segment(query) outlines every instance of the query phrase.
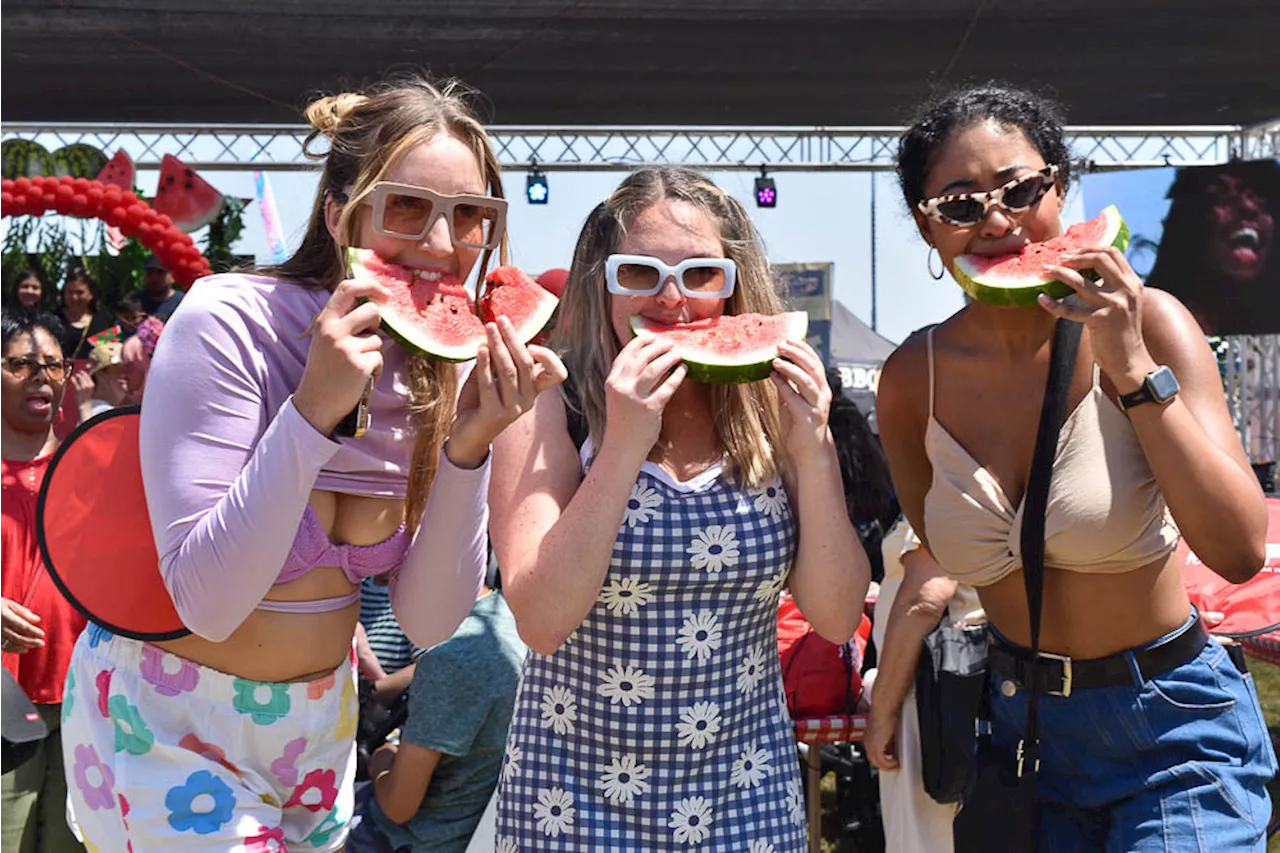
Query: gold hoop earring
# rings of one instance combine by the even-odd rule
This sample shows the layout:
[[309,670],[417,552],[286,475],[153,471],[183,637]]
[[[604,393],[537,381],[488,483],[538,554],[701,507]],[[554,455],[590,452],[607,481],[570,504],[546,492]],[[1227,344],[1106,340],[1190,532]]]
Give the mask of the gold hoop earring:
[[[935,280],[940,280],[945,276],[946,272],[945,264],[942,264],[941,256],[936,247],[931,245],[926,261],[927,269],[930,276]],[[941,269],[935,274],[933,270],[932,259],[936,253],[940,263]]]

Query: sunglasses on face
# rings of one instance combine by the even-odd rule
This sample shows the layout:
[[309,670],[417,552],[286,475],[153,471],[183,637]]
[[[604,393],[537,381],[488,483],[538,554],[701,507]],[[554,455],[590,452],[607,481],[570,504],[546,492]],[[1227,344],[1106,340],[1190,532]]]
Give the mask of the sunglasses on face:
[[971,226],[981,221],[993,206],[998,206],[1007,213],[1021,213],[1033,206],[1054,186],[1058,169],[1057,165],[1049,165],[1043,169],[1020,176],[993,190],[940,196],[919,202],[917,206],[921,213],[937,221],[957,226]]
[[43,362],[35,358],[24,356],[14,356],[4,358],[5,370],[23,381],[29,380],[43,371],[52,382],[59,382],[64,378],[69,368],[69,363],[65,361],[51,361]]
[[605,270],[608,293],[626,296],[650,296],[659,293],[668,279],[673,277],[680,292],[689,298],[727,298],[733,294],[736,282],[736,263],[728,258],[691,258],[670,267],[656,257],[616,254],[608,257]]
[[373,207],[372,225],[375,231],[386,236],[402,239],[422,240],[440,217],[444,217],[448,225],[452,242],[455,246],[490,250],[498,248],[505,232],[507,203],[504,199],[470,194],[446,195],[421,187],[390,182],[377,182],[365,201]]

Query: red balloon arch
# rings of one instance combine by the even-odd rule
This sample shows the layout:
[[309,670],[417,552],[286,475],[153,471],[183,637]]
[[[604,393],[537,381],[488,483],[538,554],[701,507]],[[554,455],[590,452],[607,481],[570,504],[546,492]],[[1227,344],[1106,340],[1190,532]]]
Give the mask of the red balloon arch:
[[0,179],[0,217],[19,215],[43,216],[48,211],[81,218],[95,218],[119,229],[125,236],[135,238],[158,258],[173,275],[176,282],[185,288],[212,271],[210,264],[189,236],[176,227],[168,216],[157,212],[145,201],[130,191],[95,180],[67,177]]

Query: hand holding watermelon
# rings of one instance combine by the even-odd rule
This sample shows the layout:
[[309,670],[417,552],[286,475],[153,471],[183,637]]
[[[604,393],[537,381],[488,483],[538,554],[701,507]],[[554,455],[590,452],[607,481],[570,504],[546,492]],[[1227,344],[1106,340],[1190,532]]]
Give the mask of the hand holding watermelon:
[[606,380],[606,431],[603,442],[621,441],[622,445],[638,452],[637,469],[659,438],[664,409],[686,377],[688,369],[675,342],[663,336],[635,337],[624,346],[615,359]]
[[347,280],[340,283],[314,322],[307,361],[302,378],[293,396],[294,406],[317,430],[326,435],[331,434],[342,419],[358,405],[370,378],[378,376],[382,369],[381,339],[376,333],[381,321],[381,309],[377,302],[386,300],[389,295],[385,287],[376,282]]
[[822,360],[806,341],[794,342],[783,340],[778,345],[779,358],[773,361],[774,372],[772,378],[780,391],[783,425],[788,454],[801,467],[812,462],[825,463],[833,449],[833,440],[828,427],[828,420],[832,396]]
[[[1038,303],[1050,314],[1084,324],[1089,332],[1095,359],[1099,366],[1117,385],[1119,392],[1125,393],[1141,387],[1144,377],[1157,366],[1146,346],[1142,331],[1142,304],[1144,285],[1119,248],[1081,250],[1064,256],[1059,264],[1048,268],[1049,273],[1072,289],[1084,305],[1075,305],[1055,300],[1041,293]],[[1096,280],[1089,280],[1081,271],[1090,271],[1097,276]]]
[[554,352],[544,347],[524,344],[519,332],[508,316],[499,316],[496,321],[484,323],[486,339],[478,348],[476,364],[461,391],[457,405],[457,412],[446,450],[448,457],[457,466],[467,468],[478,467],[487,457],[490,444],[504,429],[532,408],[539,394],[560,384],[567,376],[567,370]]

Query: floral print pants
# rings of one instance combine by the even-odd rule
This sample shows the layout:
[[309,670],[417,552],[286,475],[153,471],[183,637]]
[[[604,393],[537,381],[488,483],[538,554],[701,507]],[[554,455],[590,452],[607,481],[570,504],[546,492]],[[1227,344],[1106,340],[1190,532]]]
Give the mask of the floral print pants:
[[76,643],[67,677],[62,722],[69,820],[90,853],[143,853],[178,850],[229,853],[326,853],[342,849],[353,807],[354,745],[358,708],[354,669],[350,660],[330,674],[310,682],[274,683],[250,681],[207,668],[146,643],[116,636],[91,623]]

